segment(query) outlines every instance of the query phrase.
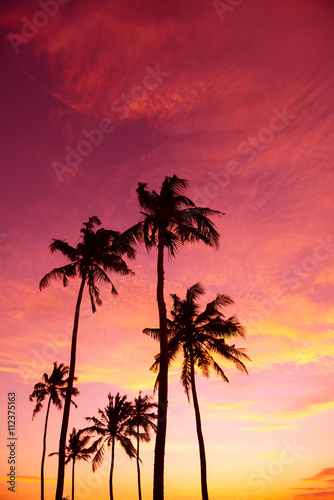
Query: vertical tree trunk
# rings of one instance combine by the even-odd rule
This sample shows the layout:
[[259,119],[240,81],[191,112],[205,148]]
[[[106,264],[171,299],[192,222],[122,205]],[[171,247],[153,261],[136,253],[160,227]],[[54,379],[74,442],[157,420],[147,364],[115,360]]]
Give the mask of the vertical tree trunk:
[[168,386],[168,348],[167,325],[167,320],[166,307],[164,299],[164,232],[162,227],[159,228],[158,243],[157,282],[157,298],[159,314],[160,344],[160,364],[159,381],[158,404],[158,415],[157,430],[155,446],[154,473],[153,496],[153,500],[164,500],[164,467],[165,449],[167,422]]
[[136,459],[137,463],[137,468],[138,486],[138,490],[139,500],[142,500],[141,489],[141,485],[140,468],[139,449],[139,425],[137,425],[137,455]]
[[41,500],[44,500],[44,466],[46,450],[46,440],[47,430],[48,420],[51,402],[51,395],[50,395],[47,408],[45,423],[43,441],[43,448],[41,464]]
[[110,476],[109,485],[110,496],[110,500],[113,500],[113,477],[114,461],[115,443],[115,437],[113,437],[112,440],[111,460]]
[[56,495],[55,500],[62,500],[63,496],[64,479],[65,471],[65,455],[66,439],[68,427],[72,392],[75,370],[76,354],[77,334],[78,330],[80,309],[86,278],[86,274],[84,271],[82,278],[77,300],[73,328],[71,348],[70,368],[63,415],[61,432],[59,444],[59,452],[58,471]]
[[74,500],[74,485],[75,469],[75,458],[73,458],[72,471],[72,500]]
[[191,385],[193,401],[195,413],[197,435],[198,437],[200,460],[201,483],[202,497],[203,500],[208,500],[207,475],[207,471],[205,449],[201,423],[199,406],[198,401],[195,383],[195,376],[193,354],[190,350],[191,376]]

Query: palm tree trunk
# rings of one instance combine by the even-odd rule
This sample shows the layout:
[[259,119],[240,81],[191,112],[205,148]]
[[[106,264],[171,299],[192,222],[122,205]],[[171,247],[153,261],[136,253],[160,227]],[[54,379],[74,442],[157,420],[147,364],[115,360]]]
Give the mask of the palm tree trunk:
[[72,500],[74,500],[74,482],[75,472],[74,474],[75,470],[75,458],[73,458],[72,471]]
[[142,500],[141,489],[141,483],[140,472],[140,468],[139,449],[139,425],[137,425],[137,455],[136,459],[137,463],[137,468],[138,486],[138,490],[139,500]]
[[110,496],[110,500],[113,500],[113,478],[114,460],[115,442],[115,437],[113,437],[112,440],[111,460],[110,477],[109,486]]
[[59,444],[59,452],[58,471],[56,495],[56,500],[62,500],[63,496],[63,492],[65,471],[65,455],[66,439],[68,427],[72,392],[75,370],[76,354],[77,334],[78,330],[80,309],[86,277],[86,272],[83,272],[82,278],[77,300],[73,328],[71,348],[70,368],[64,408],[61,432]]
[[41,500],[44,500],[44,466],[46,450],[46,440],[47,430],[48,420],[51,402],[51,395],[50,395],[48,403],[46,415],[44,432],[43,441],[43,448],[41,464]]
[[198,437],[200,460],[201,483],[202,497],[203,500],[208,500],[207,475],[207,471],[205,449],[201,423],[200,413],[197,395],[195,383],[195,376],[193,354],[190,350],[191,376],[191,385],[193,401],[195,413],[197,435]]
[[164,500],[164,467],[165,449],[167,422],[168,386],[168,348],[167,325],[167,318],[166,307],[164,299],[164,231],[161,226],[159,229],[158,250],[157,275],[157,298],[159,314],[160,344],[160,363],[159,382],[158,405],[158,413],[157,430],[155,446],[154,474],[153,495],[153,500]]

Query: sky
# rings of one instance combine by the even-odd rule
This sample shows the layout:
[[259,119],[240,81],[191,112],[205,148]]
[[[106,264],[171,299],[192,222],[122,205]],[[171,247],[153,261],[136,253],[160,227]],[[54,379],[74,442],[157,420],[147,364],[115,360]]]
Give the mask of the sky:
[[[210,500],[320,500],[334,497],[334,459],[333,455],[334,381],[334,228],[333,215],[334,5],[331,0],[245,0],[207,1],[79,0],[2,1],[1,32],[1,207],[0,240],[2,315],[0,369],[2,410],[0,418],[1,498],[8,498],[7,393],[16,393],[16,500],[38,498],[45,407],[33,421],[30,394],[44,372],[51,373],[53,361],[69,363],[71,331],[79,283],[74,279],[66,289],[56,282],[40,293],[38,283],[50,269],[65,264],[63,256],[48,252],[53,237],[77,245],[83,221],[96,214],[106,228],[124,231],[140,218],[136,189],[138,181],[157,191],[166,176],[176,175],[189,181],[188,195],[197,205],[219,210],[226,215],[213,219],[221,236],[219,251],[197,244],[185,246],[165,266],[167,310],[171,308],[170,293],[184,297],[187,288],[199,281],[206,287],[203,306],[219,293],[229,294],[235,303],[225,314],[236,314],[246,330],[246,338],[236,342],[250,355],[248,376],[223,363],[229,385],[213,375],[208,379],[196,376],[208,465]],[[107,394],[120,392],[132,400],[141,391],[152,396],[155,375],[149,370],[159,345],[141,332],[144,328],[159,326],[156,302],[156,251],[138,247],[136,260],[129,264],[135,276],[111,276],[119,295],[112,297],[107,286],[101,288],[102,307],[92,316],[86,292],[82,306],[77,355],[78,408],[71,410],[69,429],[86,426],[85,419],[107,405]],[[180,359],[170,368],[165,483],[165,500],[201,499],[198,450],[193,409],[180,384]],[[108,499],[109,456],[94,475],[88,462],[77,464],[76,487],[78,500]],[[117,448],[115,472],[115,499],[136,499],[136,464]],[[152,498],[154,436],[151,442],[142,446],[143,498]],[[52,407],[46,453],[57,451],[62,414]],[[46,500],[55,496],[57,457],[46,457]],[[70,471],[67,467],[64,495],[71,495]]]

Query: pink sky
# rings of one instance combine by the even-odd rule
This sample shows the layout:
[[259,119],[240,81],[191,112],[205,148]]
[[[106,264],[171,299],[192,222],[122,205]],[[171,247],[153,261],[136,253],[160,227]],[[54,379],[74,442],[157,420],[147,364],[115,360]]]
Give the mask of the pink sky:
[[[181,248],[177,258],[166,263],[166,296],[169,309],[171,292],[183,297],[188,287],[201,280],[207,291],[203,304],[220,292],[230,294],[236,303],[232,310],[246,327],[247,339],[238,344],[249,349],[249,378],[226,365],[231,384],[224,384],[214,376],[208,380],[197,377],[207,454],[210,500],[251,500],[255,499],[316,500],[334,497],[333,420],[334,415],[333,304],[334,253],[333,200],[334,5],[331,0],[259,0],[126,2],[75,0],[53,4],[53,15],[41,14],[43,2],[21,1],[7,2],[1,19],[2,109],[2,181],[0,243],[2,304],[0,376],[4,408],[9,391],[17,392],[17,500],[38,498],[40,461],[45,410],[31,422],[33,407],[27,398],[45,371],[51,373],[53,361],[69,363],[69,345],[78,283],[74,281],[64,290],[58,282],[41,293],[37,286],[44,273],[65,262],[60,255],[50,255],[48,246],[54,236],[76,245],[83,222],[97,214],[105,227],[124,231],[140,218],[135,190],[138,182],[147,182],[149,189],[158,189],[165,176],[175,174],[190,181],[188,195],[197,203],[226,213],[215,221],[222,237],[219,252],[199,245]],[[159,346],[141,333],[144,327],[157,325],[158,318],[155,300],[156,253],[139,248],[137,258],[131,265],[135,277],[112,277],[120,296],[112,298],[107,287],[102,290],[103,307],[92,317],[87,296],[82,308],[77,361],[78,410],[72,411],[70,427],[84,427],[84,419],[106,405],[108,392],[122,392],[132,399],[141,390],[152,395],[154,376],[148,369]],[[166,500],[200,499],[199,461],[193,412],[179,383],[178,362],[170,371],[169,416],[166,455]],[[93,477],[89,463],[77,464],[78,499],[108,498],[107,459],[102,471]],[[115,474],[115,497],[121,500],[136,498],[136,466],[118,450]],[[143,494],[151,498],[154,442],[143,447]],[[6,413],[1,412],[1,495],[9,496],[5,479],[8,458]],[[62,415],[52,408],[47,452],[56,451]],[[55,456],[46,460],[46,498],[53,498],[57,468]],[[70,469],[64,493],[70,494]]]

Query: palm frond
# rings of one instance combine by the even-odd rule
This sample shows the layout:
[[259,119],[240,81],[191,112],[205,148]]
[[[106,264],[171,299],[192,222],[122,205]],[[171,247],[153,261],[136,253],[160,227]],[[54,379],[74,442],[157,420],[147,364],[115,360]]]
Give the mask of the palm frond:
[[118,437],[118,442],[119,442],[121,446],[129,457],[132,458],[136,457],[137,453],[135,448],[132,443],[130,438],[121,434]]
[[223,370],[220,367],[217,362],[213,360],[212,365],[217,375],[221,376],[221,377],[224,381],[228,383],[229,381]]
[[104,458],[104,444],[106,440],[100,445],[100,446],[97,451],[93,458],[92,463],[92,469],[94,473],[100,465],[101,466],[103,462]]
[[81,231],[92,231],[94,226],[95,225],[99,226],[101,225],[101,221],[98,216],[91,216],[88,221],[87,223],[83,223],[85,227],[86,228]]
[[65,288],[68,284],[68,277],[75,277],[77,274],[76,264],[69,264],[59,268],[55,268],[44,276],[41,280],[39,284],[39,289],[41,290],[49,286],[52,280],[63,280],[63,285]]
[[191,380],[191,365],[189,356],[185,356],[182,363],[181,378],[181,382],[184,388],[189,402],[190,402],[190,398]]
[[77,260],[78,260],[79,256],[77,249],[68,244],[65,240],[55,239],[53,239],[52,242],[49,247],[50,248],[50,252],[53,253],[57,251],[60,251],[63,255],[67,257],[73,262]]
[[160,339],[160,329],[156,328],[145,328],[143,331],[143,333],[152,337],[153,339],[158,340]]
[[[61,398],[65,399],[67,388],[68,380],[67,376],[69,372],[69,366],[62,363],[58,366],[57,361],[53,363],[53,370],[50,376],[46,373],[43,374],[43,378],[45,382],[39,382],[35,384],[33,392],[30,394],[29,399],[32,403],[35,399],[36,403],[32,418],[34,418],[41,410],[43,406],[43,403],[46,397],[51,398],[51,402],[58,410],[62,410],[62,403]],[[75,396],[80,392],[76,388],[72,387],[72,395]],[[76,380],[75,376],[74,380]]]
[[146,188],[147,187],[147,183],[138,182],[138,188],[137,186],[136,192],[138,196],[139,205],[145,210],[149,212],[155,207],[157,201],[157,197],[156,193],[148,191]]
[[186,300],[187,304],[192,304],[199,297],[204,294],[205,294],[205,290],[203,285],[199,282],[187,289],[186,296]]
[[33,411],[32,419],[34,419],[37,414],[38,413],[40,412],[43,406],[41,402],[38,402],[35,407]]
[[143,242],[143,223],[144,222],[140,221],[122,233],[114,236],[110,249],[111,253],[114,253],[120,255],[126,254],[129,259],[134,259],[136,254],[134,246],[137,242]]

